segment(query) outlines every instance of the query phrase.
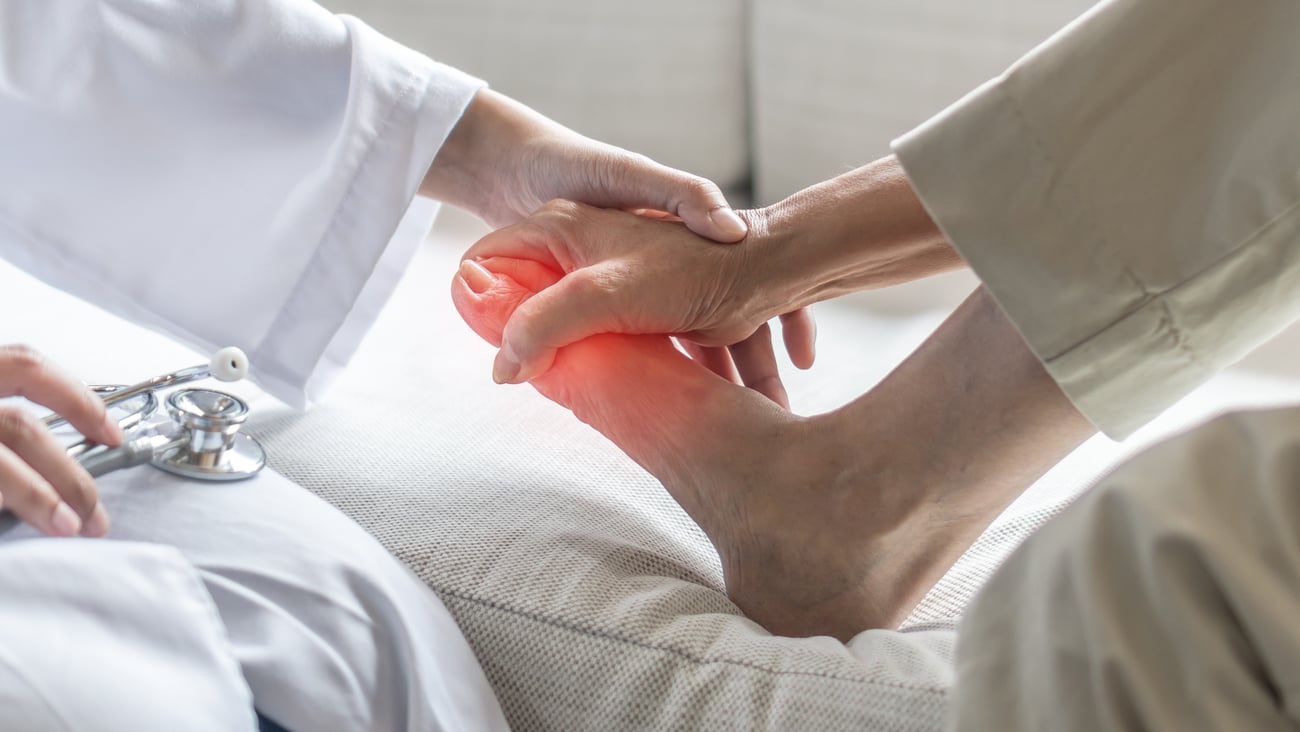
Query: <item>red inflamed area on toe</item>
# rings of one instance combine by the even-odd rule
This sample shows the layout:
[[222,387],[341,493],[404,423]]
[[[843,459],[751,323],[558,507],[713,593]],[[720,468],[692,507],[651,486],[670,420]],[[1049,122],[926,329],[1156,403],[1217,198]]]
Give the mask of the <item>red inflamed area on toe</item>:
[[[639,373],[658,364],[663,381],[676,387],[695,378],[713,379],[712,374],[689,363],[663,335],[598,334],[559,349],[549,370],[530,380],[539,392],[572,411],[580,419],[594,426],[636,457],[648,441],[654,442],[652,421],[668,421],[650,416],[667,402],[677,402],[682,394],[679,388],[650,400],[659,407],[651,408],[645,390],[628,380],[628,364],[636,364]],[[478,261],[463,261],[451,287],[451,299],[470,329],[492,345],[500,347],[500,334],[515,309],[533,295],[560,280],[559,275],[535,261],[495,258]],[[670,412],[681,412],[685,405],[680,403]]]
[[[739,389],[695,363],[678,351],[666,335],[598,334],[559,349],[549,370],[529,381],[542,395],[571,410],[578,419],[594,427],[654,474],[663,456],[675,454],[667,445],[675,442],[674,435],[688,436],[699,431],[690,425],[704,395],[718,390]],[[499,347],[502,330],[515,309],[538,291],[558,281],[559,276],[540,264],[523,260],[495,258],[463,263],[452,284],[453,303],[464,320],[481,338]]]
[[[484,340],[499,348],[505,324],[518,307],[537,292],[557,282],[561,276],[536,261],[500,257],[463,262],[452,286],[453,303],[464,320]],[[587,379],[617,369],[618,349],[613,343],[619,339],[595,337],[584,340],[582,348],[564,348],[556,359],[565,363],[565,369],[580,372]],[[553,386],[560,386],[555,379],[547,379]]]
[[496,347],[500,347],[502,332],[508,319],[521,304],[537,292],[557,282],[561,276],[540,263],[529,260],[496,257],[479,261],[467,260],[463,262],[453,283],[452,292],[453,303],[464,320],[478,335]]
[[[597,429],[641,465],[653,473],[659,459],[674,452],[664,446],[673,441],[671,435],[690,434],[689,418],[704,391],[732,386],[682,355],[665,335],[598,334],[559,349],[549,369],[528,382],[545,397],[569,409],[580,420]],[[518,306],[536,293],[533,286],[543,289],[559,279],[554,273],[534,263],[488,261],[463,264],[452,285],[453,301],[461,316],[481,338],[499,347],[503,327]],[[513,275],[501,273],[507,263]]]

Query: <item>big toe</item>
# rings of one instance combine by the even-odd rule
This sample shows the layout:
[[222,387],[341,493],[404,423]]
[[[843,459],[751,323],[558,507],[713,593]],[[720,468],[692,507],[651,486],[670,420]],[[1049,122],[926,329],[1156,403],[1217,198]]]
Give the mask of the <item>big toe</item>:
[[559,280],[559,275],[537,262],[529,260],[495,257],[479,261],[465,260],[451,283],[453,304],[467,324],[482,338],[495,346],[500,346],[502,332],[507,321],[520,304],[539,291]]

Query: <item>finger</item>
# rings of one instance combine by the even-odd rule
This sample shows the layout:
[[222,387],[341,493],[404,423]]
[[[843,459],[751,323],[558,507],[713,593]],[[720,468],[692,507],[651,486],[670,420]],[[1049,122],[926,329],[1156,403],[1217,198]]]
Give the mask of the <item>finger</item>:
[[800,369],[810,369],[814,363],[816,353],[815,344],[817,331],[816,324],[810,308],[803,308],[780,316],[784,345],[793,364]]
[[51,487],[60,500],[72,509],[85,527],[97,532],[101,527],[91,520],[98,506],[98,496],[94,480],[76,461],[68,457],[63,446],[37,417],[22,409],[10,407],[0,409],[0,441],[10,453],[20,459],[39,475],[47,485]]
[[715,374],[732,383],[742,386],[742,380],[730,353],[726,347],[720,347],[702,346],[691,341],[683,339],[679,341],[685,351],[693,360],[707,368]]
[[52,486],[30,466],[6,447],[0,444],[0,501],[22,519],[46,535],[60,537],[75,536],[82,528],[82,522],[73,509],[60,500]]
[[102,400],[82,384],[63,373],[37,352],[24,345],[0,346],[0,396],[21,396],[49,408],[66,419],[83,435],[92,441],[115,446],[121,442],[122,434],[116,423],[110,419]]
[[646,208],[659,210],[678,216],[694,233],[721,243],[732,243],[744,239],[748,233],[748,225],[732,208],[716,184],[706,179],[656,163],[643,156],[617,152],[604,158],[604,189],[581,197],[587,202],[612,208]]
[[617,310],[614,293],[599,282],[592,269],[585,269],[570,274],[522,303],[509,318],[503,331],[501,348],[494,363],[493,378],[498,383],[522,383],[543,374],[552,364],[557,349],[598,333],[618,330]]
[[773,347],[771,327],[765,323],[748,338],[729,347],[731,354],[744,385],[762,394],[784,408],[789,409],[788,395],[781,380]]

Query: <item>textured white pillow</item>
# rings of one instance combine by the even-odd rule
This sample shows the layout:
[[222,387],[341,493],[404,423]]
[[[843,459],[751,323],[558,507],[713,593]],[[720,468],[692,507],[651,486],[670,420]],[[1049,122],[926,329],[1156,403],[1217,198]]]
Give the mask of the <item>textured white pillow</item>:
[[486,79],[491,85],[587,135],[650,156],[666,164],[687,169],[731,188],[741,184],[748,174],[747,112],[744,67],[744,0],[662,0],[652,3],[619,0],[551,0],[542,3],[519,0],[324,0],[331,10],[353,14],[395,39],[434,58]]

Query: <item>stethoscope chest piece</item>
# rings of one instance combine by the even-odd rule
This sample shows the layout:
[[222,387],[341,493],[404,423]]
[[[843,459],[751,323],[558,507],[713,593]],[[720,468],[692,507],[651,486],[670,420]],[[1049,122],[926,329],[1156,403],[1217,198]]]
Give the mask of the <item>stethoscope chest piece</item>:
[[249,413],[248,405],[240,399],[222,392],[203,389],[186,389],[171,394],[166,401],[169,415],[186,433],[186,443],[166,450],[152,460],[154,467],[185,477],[206,480],[233,481],[251,478],[265,466],[265,451],[256,440],[239,432]]

